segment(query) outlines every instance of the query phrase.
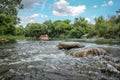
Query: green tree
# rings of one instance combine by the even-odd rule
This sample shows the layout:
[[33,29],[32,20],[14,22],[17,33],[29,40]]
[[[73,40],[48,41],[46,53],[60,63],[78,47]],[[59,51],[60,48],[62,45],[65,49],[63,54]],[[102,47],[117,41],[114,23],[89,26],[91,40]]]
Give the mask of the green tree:
[[87,33],[88,32],[87,27],[88,27],[88,23],[86,19],[85,21],[85,18],[81,17],[79,18],[75,18],[74,22],[73,26],[74,24],[74,27],[78,27],[83,28],[82,31],[83,29],[83,33]]
[[22,0],[0,0],[0,34],[4,35],[9,34],[13,34],[11,35],[15,34],[15,26],[13,25],[15,25],[20,22],[18,21],[21,20],[17,17],[18,11],[18,10],[23,8],[23,5],[21,3]]
[[80,26],[78,27],[76,27],[72,29],[71,30],[69,33],[68,37],[71,38],[81,38],[81,36],[85,33],[83,31],[85,30]]
[[52,38],[53,36],[54,38],[55,33],[55,29],[51,20],[47,20],[44,22],[42,23],[45,24],[47,27],[47,34],[50,35],[48,36]]
[[108,22],[110,25],[109,30],[108,28],[108,33],[110,37],[115,38],[120,38],[119,35],[120,37],[120,15],[112,15],[114,16],[110,16]]
[[55,36],[58,37],[62,38],[66,38],[69,32],[72,28],[72,24],[71,26],[70,21],[66,20],[62,21],[58,20],[56,21],[54,21],[53,26],[54,24],[55,32],[56,32]]
[[97,33],[98,36],[102,37],[103,36],[104,38],[105,34],[107,34],[108,29],[109,25],[107,21],[106,22],[102,16],[101,16],[97,18],[95,18],[95,29]]
[[41,24],[37,23],[28,23],[25,28],[25,36],[30,37],[40,38],[39,37],[39,35],[42,34]]
[[22,25],[18,25],[20,26],[16,27],[15,32],[16,30],[15,34],[17,35],[20,35],[24,36],[25,34],[25,29]]
[[0,15],[0,35],[10,34],[14,35],[15,33],[15,28],[13,20],[14,20],[14,17],[9,15],[5,16],[6,15]]

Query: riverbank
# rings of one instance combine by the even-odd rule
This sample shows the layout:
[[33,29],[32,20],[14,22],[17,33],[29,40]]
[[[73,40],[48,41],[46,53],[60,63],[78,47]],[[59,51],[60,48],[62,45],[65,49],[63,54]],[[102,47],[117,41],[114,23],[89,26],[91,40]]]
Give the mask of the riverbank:
[[[74,38],[70,38],[72,39],[67,38],[69,39],[65,38],[67,39],[55,38],[50,38],[49,41],[57,41],[55,40],[59,41],[60,40],[65,41],[69,41],[82,42],[90,43],[103,44],[115,45],[117,45],[115,44],[120,45],[120,40],[118,39],[106,39],[100,38],[96,38],[88,39],[90,38],[86,39],[88,38],[82,39],[78,38],[80,39]],[[15,43],[20,40],[32,40],[36,41],[37,40],[38,42],[39,39],[34,38],[36,37],[31,37],[19,36],[5,35],[0,35],[0,44],[11,43]]]
[[31,40],[31,38],[29,37],[22,36],[18,36],[6,35],[1,35],[0,38],[0,44],[12,43],[16,43],[18,39],[19,40]]
[[98,39],[94,38],[96,39],[67,39],[64,41],[70,41],[81,42],[92,43],[99,44],[103,44],[116,45],[114,44],[120,45],[120,40],[118,39],[106,39],[96,38]]

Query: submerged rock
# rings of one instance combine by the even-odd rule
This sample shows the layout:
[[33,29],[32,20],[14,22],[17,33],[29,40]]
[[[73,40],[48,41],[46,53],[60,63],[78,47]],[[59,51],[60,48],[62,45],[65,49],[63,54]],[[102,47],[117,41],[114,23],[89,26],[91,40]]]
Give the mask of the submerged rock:
[[81,48],[85,46],[83,45],[78,42],[61,42],[58,44],[58,48],[61,49],[68,49],[77,48]]
[[117,70],[119,70],[120,72],[120,66],[117,66]]
[[91,55],[93,56],[106,55],[108,54],[106,50],[102,48],[92,47],[88,48],[87,48],[77,51],[73,52],[72,55],[76,57],[85,57]]
[[9,68],[7,67],[1,67],[0,70],[0,74],[1,74],[5,73],[9,71]]

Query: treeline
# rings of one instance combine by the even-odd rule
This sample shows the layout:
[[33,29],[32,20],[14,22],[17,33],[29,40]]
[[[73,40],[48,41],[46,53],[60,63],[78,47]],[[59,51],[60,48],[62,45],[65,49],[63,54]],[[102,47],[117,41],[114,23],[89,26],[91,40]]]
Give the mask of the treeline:
[[[25,29],[23,26],[15,27],[10,26],[3,30],[2,28],[5,26],[0,27],[1,32],[0,33],[2,35],[15,35],[20,36],[20,35],[28,37],[32,37],[38,39],[41,34],[48,34],[50,38],[63,38],[61,39],[70,38],[80,38],[84,36],[87,38],[91,38],[95,37],[98,38],[100,37],[107,38],[120,39],[120,15],[112,15],[114,16],[110,16],[108,20],[106,20],[101,16],[97,18],[95,18],[95,24],[89,24],[87,20],[84,19],[86,18],[80,17],[81,18],[76,18],[74,19],[74,23],[70,23],[72,22],[69,20],[57,20],[55,21],[47,20],[41,24],[39,23],[28,23],[25,27]],[[7,26],[7,23],[6,24]]]
[[28,23],[25,28],[21,27],[16,28],[17,32],[16,30],[16,35],[23,35],[23,34],[27,37],[34,37],[38,39],[41,34],[48,34],[50,38],[64,38],[62,39],[67,38],[80,38],[84,36],[87,38],[91,38],[93,37],[100,38],[98,37],[108,38],[119,39],[120,37],[120,15],[112,15],[114,16],[110,16],[108,20],[106,20],[101,16],[97,18],[95,18],[95,24],[89,24],[85,18],[81,17],[80,18],[76,18],[75,17],[74,22],[72,25],[70,20],[58,20],[54,21],[48,20],[42,23],[43,24],[35,23]]
[[102,16],[95,18],[95,24],[89,24],[83,17],[75,18],[73,23],[72,24],[70,20],[58,20],[54,21],[48,20],[40,24],[41,23],[28,23],[25,28],[21,26],[17,27],[14,25],[17,25],[20,21],[21,20],[17,17],[19,9],[23,9],[23,4],[21,4],[21,1],[23,0],[0,0],[0,35],[13,35],[18,36],[20,35],[28,37],[33,37],[37,39],[38,39],[41,34],[48,34],[50,38],[80,38],[84,36],[82,35],[86,35],[87,38],[98,37],[110,38],[119,39],[120,37],[120,8],[117,12],[117,15],[110,16],[106,21]]

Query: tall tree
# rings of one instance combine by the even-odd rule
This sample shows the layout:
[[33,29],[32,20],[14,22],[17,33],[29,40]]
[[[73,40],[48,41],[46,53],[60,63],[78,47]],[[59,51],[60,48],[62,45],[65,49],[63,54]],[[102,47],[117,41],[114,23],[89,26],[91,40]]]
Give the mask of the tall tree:
[[42,32],[42,28],[41,24],[37,23],[28,23],[25,28],[25,36],[34,37],[38,38],[40,34],[44,33]]
[[54,29],[53,24],[51,20],[47,20],[42,23],[47,26],[47,33],[49,36],[50,37],[54,37],[55,31],[55,27]]
[[96,18],[95,19],[95,29],[97,33],[98,36],[103,37],[107,34],[108,27],[110,27],[107,21],[105,20],[104,19],[101,15],[100,17]]
[[5,34],[14,34],[15,30],[15,29],[14,25],[20,22],[18,21],[21,20],[17,17],[18,11],[18,10],[23,8],[23,5],[21,3],[22,0],[0,0],[0,34],[4,35]]

